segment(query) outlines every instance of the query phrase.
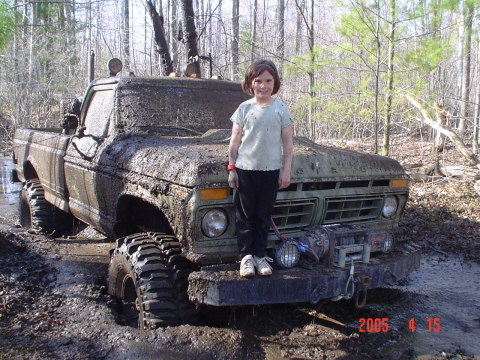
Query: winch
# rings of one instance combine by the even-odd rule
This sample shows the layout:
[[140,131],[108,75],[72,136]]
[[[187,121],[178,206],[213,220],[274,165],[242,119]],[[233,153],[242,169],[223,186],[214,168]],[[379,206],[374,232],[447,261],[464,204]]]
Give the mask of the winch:
[[359,226],[339,225],[329,225],[314,228],[305,234],[301,241],[307,244],[313,249],[320,259],[321,263],[338,267],[345,268],[350,261],[368,264],[372,253],[379,252],[387,253],[393,249],[394,244],[393,237],[390,231],[384,230],[372,231]]

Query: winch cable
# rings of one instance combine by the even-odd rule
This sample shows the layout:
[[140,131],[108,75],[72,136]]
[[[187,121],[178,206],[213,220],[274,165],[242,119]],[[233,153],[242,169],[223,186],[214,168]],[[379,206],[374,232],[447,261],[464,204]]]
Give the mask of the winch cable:
[[[300,241],[295,239],[291,239],[292,240],[296,242],[298,246],[305,249],[311,253],[315,257],[316,261],[316,263],[320,263],[320,259],[314,250],[308,245]],[[289,238],[285,237],[279,230],[276,225],[273,219],[273,217],[271,217],[271,221],[273,229],[276,234],[281,240],[286,241],[290,240]]]
[[352,257],[349,257],[351,264],[349,274],[345,287],[345,291],[343,297],[343,298],[348,300],[352,298],[355,292],[354,275],[354,262]]

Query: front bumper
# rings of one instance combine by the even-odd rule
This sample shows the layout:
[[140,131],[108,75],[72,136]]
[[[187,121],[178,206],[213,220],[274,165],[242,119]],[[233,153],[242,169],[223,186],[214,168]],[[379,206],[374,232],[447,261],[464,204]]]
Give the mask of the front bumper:
[[[198,303],[219,306],[309,302],[315,303],[322,299],[326,299],[341,296],[344,292],[346,283],[349,277],[350,268],[340,268],[318,265],[310,270],[300,268],[284,269],[274,269],[272,276],[262,277],[258,275],[251,279],[246,279],[239,276],[238,264],[226,264],[205,267],[198,271],[190,274],[188,292],[191,301]],[[420,249],[407,245],[403,245],[392,253],[371,259],[369,264],[355,264],[355,275],[367,276],[370,280],[368,288],[375,288],[394,284],[419,268],[420,264]]]

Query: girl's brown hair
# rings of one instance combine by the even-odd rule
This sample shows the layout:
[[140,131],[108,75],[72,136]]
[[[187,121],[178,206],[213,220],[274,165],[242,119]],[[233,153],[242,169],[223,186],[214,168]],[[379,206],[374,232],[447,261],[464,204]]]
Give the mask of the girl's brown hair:
[[280,87],[280,80],[277,69],[275,65],[272,61],[266,60],[257,60],[250,65],[245,75],[245,78],[242,85],[242,88],[244,92],[254,97],[254,93],[252,87],[253,80],[259,76],[265,71],[269,72],[273,76],[274,80],[274,87],[272,93],[272,95],[276,94]]

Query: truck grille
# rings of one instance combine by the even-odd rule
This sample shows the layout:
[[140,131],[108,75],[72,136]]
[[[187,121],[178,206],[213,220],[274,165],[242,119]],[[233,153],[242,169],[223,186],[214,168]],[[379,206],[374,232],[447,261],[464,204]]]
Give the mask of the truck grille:
[[313,214],[315,213],[315,209],[316,201],[312,199],[308,199],[304,200],[282,200],[275,203],[274,209],[272,217],[279,230],[294,229],[310,226],[312,221]]
[[323,224],[333,224],[357,221],[365,221],[377,218],[381,212],[383,201],[383,196],[365,196],[363,197],[359,197],[351,198],[345,197],[327,198],[325,201],[326,212]]

